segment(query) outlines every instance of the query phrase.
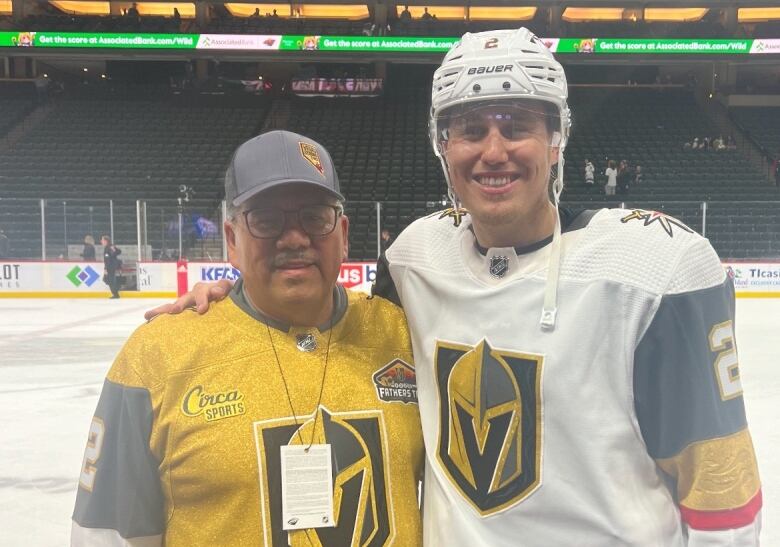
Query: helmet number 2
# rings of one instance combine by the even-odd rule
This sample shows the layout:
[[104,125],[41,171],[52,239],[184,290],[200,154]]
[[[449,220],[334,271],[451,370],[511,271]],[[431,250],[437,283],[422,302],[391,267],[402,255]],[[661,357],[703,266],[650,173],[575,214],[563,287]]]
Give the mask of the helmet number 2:
[[93,490],[97,468],[95,466],[100,456],[105,432],[105,427],[103,422],[99,417],[94,417],[90,426],[88,439],[83,460],[82,467],[79,479],[79,485],[86,490],[91,492]]
[[484,49],[490,49],[497,48],[498,46],[498,42],[499,42],[498,38],[491,38],[487,40],[486,40],[484,45]]

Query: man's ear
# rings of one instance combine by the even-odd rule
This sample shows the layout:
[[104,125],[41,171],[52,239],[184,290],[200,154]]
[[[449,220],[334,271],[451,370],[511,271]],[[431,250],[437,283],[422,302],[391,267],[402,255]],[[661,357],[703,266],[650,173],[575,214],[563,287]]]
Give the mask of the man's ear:
[[237,269],[241,270],[239,257],[237,251],[236,236],[236,228],[231,221],[226,220],[223,224],[223,228],[227,245],[228,255],[229,262]]

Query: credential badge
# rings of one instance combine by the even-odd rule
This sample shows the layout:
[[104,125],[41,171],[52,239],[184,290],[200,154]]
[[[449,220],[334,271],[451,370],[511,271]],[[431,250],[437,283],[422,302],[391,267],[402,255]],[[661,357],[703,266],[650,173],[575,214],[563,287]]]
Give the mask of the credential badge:
[[508,257],[504,256],[494,256],[490,258],[489,269],[490,274],[495,278],[499,279],[503,277],[508,271],[509,261]]

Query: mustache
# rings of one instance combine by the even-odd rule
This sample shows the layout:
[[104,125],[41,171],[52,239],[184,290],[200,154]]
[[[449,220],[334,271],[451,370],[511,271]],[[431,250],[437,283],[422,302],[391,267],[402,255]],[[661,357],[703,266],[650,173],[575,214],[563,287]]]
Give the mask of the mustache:
[[316,262],[316,254],[310,250],[303,250],[299,251],[283,251],[276,255],[273,260],[273,267],[282,267],[291,262],[296,263],[302,262],[307,263],[312,263]]

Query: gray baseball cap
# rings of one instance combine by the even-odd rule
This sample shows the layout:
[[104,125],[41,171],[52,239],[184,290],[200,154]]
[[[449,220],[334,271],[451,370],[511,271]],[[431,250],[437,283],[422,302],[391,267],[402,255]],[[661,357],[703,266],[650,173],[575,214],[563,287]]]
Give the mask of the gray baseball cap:
[[230,162],[225,179],[226,200],[237,206],[261,192],[279,186],[292,183],[303,183],[320,188],[341,201],[345,200],[340,192],[338,177],[330,155],[322,145],[311,139],[292,132],[281,130],[275,130],[264,133],[245,142],[239,146]]

